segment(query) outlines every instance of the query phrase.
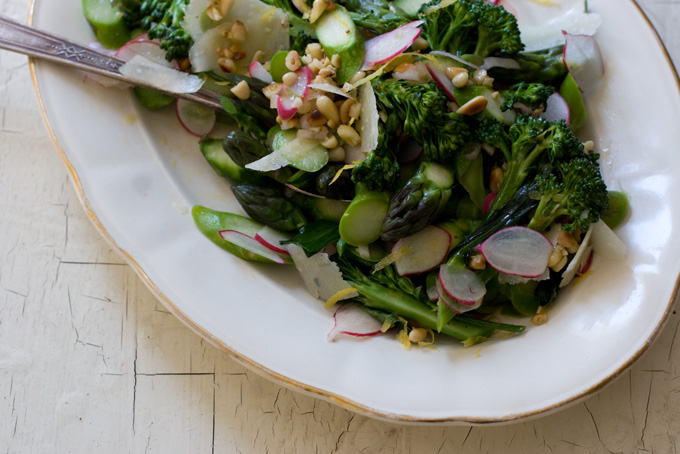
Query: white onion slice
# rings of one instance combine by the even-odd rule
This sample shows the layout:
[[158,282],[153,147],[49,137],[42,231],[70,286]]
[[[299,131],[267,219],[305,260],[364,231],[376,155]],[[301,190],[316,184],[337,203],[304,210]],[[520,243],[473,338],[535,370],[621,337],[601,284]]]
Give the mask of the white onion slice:
[[313,89],[331,93],[351,99],[355,99],[355,96],[350,92],[346,92],[342,90],[342,88],[326,83],[310,83],[308,85],[310,89]]
[[456,60],[458,62],[475,69],[480,69],[480,67],[465,60],[459,56],[443,51],[433,51],[429,53],[431,54],[429,55],[438,55]]
[[486,57],[482,66],[480,67],[483,69],[488,69],[498,67],[498,68],[515,69],[520,69],[519,63],[515,60],[511,58],[493,57]]

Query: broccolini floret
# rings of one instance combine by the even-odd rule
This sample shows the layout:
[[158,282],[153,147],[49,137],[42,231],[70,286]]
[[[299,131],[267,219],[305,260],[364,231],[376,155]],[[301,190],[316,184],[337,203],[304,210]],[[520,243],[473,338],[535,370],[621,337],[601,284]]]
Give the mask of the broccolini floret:
[[583,153],[583,144],[576,136],[564,120],[551,122],[525,114],[517,117],[514,124],[507,128],[502,124],[494,120],[489,119],[482,121],[476,132],[479,140],[499,149],[503,152],[505,170],[501,186],[490,208],[490,214],[502,206],[512,197],[532,173],[542,164],[555,164],[560,161],[566,161]]
[[512,109],[515,103],[520,103],[533,109],[538,109],[546,106],[547,99],[554,93],[555,89],[551,86],[538,83],[531,83],[521,82],[501,91],[501,94],[507,101],[500,106],[503,111]]
[[119,2],[124,12],[124,18],[129,29],[140,29],[148,31],[148,38],[159,40],[161,48],[166,50],[166,60],[181,59],[187,57],[190,49],[194,41],[182,25],[189,0],[120,0]]
[[521,41],[520,33],[515,16],[508,12],[503,7],[480,0],[459,0],[445,6],[440,6],[440,0],[434,0],[421,7],[419,17],[426,22],[422,25],[423,36],[428,42],[432,50],[446,51],[456,55],[473,54],[483,58],[492,55],[513,55],[523,50],[524,46]]
[[471,129],[465,121],[464,116],[448,111],[448,99],[435,82],[419,84],[412,84],[407,81],[375,79],[372,83],[380,108],[396,114],[403,123],[403,133],[409,135],[423,147],[425,159],[451,163],[457,150],[472,139]]
[[552,172],[548,176],[537,175],[538,189],[540,199],[535,213],[527,227],[540,231],[544,231],[556,220],[561,217],[567,217],[569,221],[562,223],[562,229],[571,232],[578,228],[585,233],[591,223],[597,222],[608,207],[608,193],[606,185],[602,178],[598,164],[591,156],[582,156],[556,165],[556,171]]
[[361,184],[363,188],[372,191],[392,191],[397,187],[399,180],[400,168],[396,158],[392,151],[399,125],[399,119],[395,114],[391,114],[386,123],[379,122],[379,131],[378,146],[368,156],[365,160],[357,164],[352,170],[351,179],[356,184]]

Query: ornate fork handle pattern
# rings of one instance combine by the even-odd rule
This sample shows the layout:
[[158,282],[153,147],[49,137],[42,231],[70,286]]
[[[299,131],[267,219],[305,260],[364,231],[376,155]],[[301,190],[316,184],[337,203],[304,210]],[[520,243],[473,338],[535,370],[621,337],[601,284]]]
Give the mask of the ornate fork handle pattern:
[[173,96],[186,99],[218,110],[222,110],[219,100],[220,95],[210,91],[202,89],[195,93],[187,93],[177,94],[158,89],[151,83],[133,81],[121,74],[119,69],[126,61],[106,54],[23,24],[0,15],[0,48],[24,54],[33,57],[43,59],[121,81],[130,84],[144,87],[167,93]]

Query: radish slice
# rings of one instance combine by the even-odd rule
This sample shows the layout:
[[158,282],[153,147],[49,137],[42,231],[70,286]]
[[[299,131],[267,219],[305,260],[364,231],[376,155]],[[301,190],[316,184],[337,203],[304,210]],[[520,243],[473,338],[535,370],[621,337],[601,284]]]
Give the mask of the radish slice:
[[463,266],[445,264],[440,267],[438,279],[438,284],[441,288],[441,295],[443,300],[451,299],[467,307],[472,308],[478,307],[486,293],[486,289],[485,285],[475,272]]
[[120,73],[135,81],[147,83],[153,80],[153,85],[157,88],[164,91],[172,93],[195,93],[200,89],[204,82],[200,77],[173,69],[151,61],[144,57],[137,55],[119,68]]
[[482,208],[482,212],[485,216],[487,214],[493,203],[493,202],[497,196],[497,192],[490,192],[490,193],[486,195],[483,201]]
[[289,237],[276,230],[266,226],[263,229],[256,233],[254,238],[260,243],[277,254],[290,255],[290,253],[281,245],[281,241],[289,240]]
[[327,338],[329,342],[334,342],[342,334],[349,335],[355,337],[368,337],[377,335],[382,333],[382,324],[365,311],[353,304],[344,304],[335,311],[334,318],[334,326],[328,334]]
[[604,74],[604,66],[602,57],[598,44],[592,36],[584,35],[573,35],[563,31],[565,37],[564,58],[565,65],[574,78],[582,92],[587,92],[597,84]]
[[567,124],[570,124],[570,111],[569,106],[565,99],[558,93],[554,92],[546,101],[546,110],[539,116],[548,121],[553,122],[561,120],[565,120]]
[[497,68],[516,69],[520,69],[520,64],[515,60],[510,58],[492,57],[486,57],[482,66],[480,67],[483,69]]
[[221,230],[219,233],[222,238],[227,241],[246,250],[251,252],[256,255],[270,260],[275,263],[282,264],[286,263],[284,259],[274,252],[257,241],[255,238],[234,230]]
[[487,263],[495,269],[506,274],[516,275],[522,277],[533,278],[541,276],[544,272],[553,249],[552,243],[542,234],[526,227],[508,227],[498,231],[481,244],[478,249],[483,255]]
[[471,63],[459,56],[443,51],[433,51],[429,53],[431,54],[429,55],[437,55],[453,59],[454,60],[467,66],[471,67],[475,69],[480,69],[480,67]]
[[206,135],[213,131],[216,123],[216,114],[214,110],[208,107],[183,99],[178,98],[176,101],[176,113],[179,120],[183,127],[190,133],[199,137]]
[[411,46],[420,35],[422,31],[419,27],[425,21],[414,21],[371,39],[365,42],[365,55],[361,70],[369,69],[376,65],[387,62],[403,52]]
[[449,250],[451,242],[451,235],[444,229],[431,225],[429,225],[422,230],[410,236],[398,240],[394,245],[392,251],[399,250],[403,248],[407,248],[408,252],[400,257],[394,262],[398,274],[406,276],[425,273],[439,266],[444,260]]
[[303,100],[309,91],[309,84],[312,79],[312,71],[306,66],[298,69],[295,73],[297,77],[294,83],[289,86],[283,84],[278,95],[277,104],[277,112],[283,121],[291,118],[296,114],[298,109],[295,105],[295,100],[299,98]]
[[439,299],[444,302],[447,307],[455,313],[459,314],[473,310],[478,309],[482,305],[483,297],[471,304],[464,304],[450,297],[444,290],[439,280],[437,280],[435,287],[435,291]]
[[273,78],[271,74],[265,68],[259,61],[255,61],[250,64],[249,70],[249,75],[253,78],[260,80],[268,84],[273,83]]
[[122,46],[115,54],[115,56],[127,61],[131,60],[134,56],[139,55],[155,63],[171,68],[178,69],[179,67],[176,61],[169,61],[165,58],[166,52],[160,46],[158,42],[148,40],[144,40],[135,38]]
[[454,88],[451,80],[446,74],[444,70],[433,63],[429,62],[426,65],[426,66],[430,74],[435,81],[438,85],[451,100],[456,101],[454,96],[453,89]]

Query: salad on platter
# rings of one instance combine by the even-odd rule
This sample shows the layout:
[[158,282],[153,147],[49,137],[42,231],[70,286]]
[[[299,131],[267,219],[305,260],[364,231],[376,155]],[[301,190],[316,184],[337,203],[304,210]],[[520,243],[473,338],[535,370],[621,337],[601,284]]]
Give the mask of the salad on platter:
[[229,180],[233,194],[247,216],[198,205],[191,210],[196,227],[218,246],[244,260],[297,267],[308,292],[334,310],[328,340],[343,336],[368,337],[394,330],[404,346],[432,346],[439,333],[470,346],[498,335],[521,334],[526,323],[543,324],[560,290],[591,273],[593,254],[622,260],[627,249],[612,230],[625,219],[629,207],[625,194],[608,189],[601,172],[596,144],[578,135],[587,122],[585,104],[605,71],[594,35],[602,20],[585,3],[550,22],[520,29],[512,1],[448,0],[83,0],[83,10],[99,41],[127,61],[120,72],[139,78],[158,81],[175,92],[209,89],[221,95],[223,113],[138,86],[133,89],[141,105],[152,110],[174,106],[182,126],[198,138],[201,153],[217,174]]

